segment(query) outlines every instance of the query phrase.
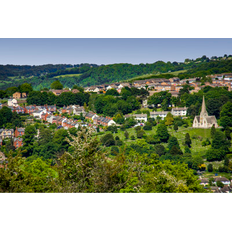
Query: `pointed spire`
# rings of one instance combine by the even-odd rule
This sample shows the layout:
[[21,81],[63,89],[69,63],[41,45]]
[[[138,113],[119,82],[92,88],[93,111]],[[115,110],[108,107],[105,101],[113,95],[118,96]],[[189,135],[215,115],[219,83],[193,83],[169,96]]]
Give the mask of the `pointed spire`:
[[203,98],[201,111],[200,116],[204,116],[202,115],[207,116],[208,116],[208,114],[206,110],[205,99],[203,94]]

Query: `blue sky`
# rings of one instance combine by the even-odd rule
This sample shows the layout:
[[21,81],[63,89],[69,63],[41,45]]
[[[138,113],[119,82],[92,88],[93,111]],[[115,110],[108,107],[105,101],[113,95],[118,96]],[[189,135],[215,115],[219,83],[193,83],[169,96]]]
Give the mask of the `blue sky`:
[[56,38],[46,39],[18,39],[0,39],[0,64],[37,65],[48,64],[71,64],[88,63],[101,64],[124,63],[130,63],[134,64],[145,63],[153,63],[159,60],[166,61],[176,61],[180,62],[187,58],[194,59],[203,55],[210,57],[215,55],[220,56],[232,54],[232,39],[214,39],[210,38],[202,39],[176,38],[174,39],[170,38],[162,39],[158,38],[150,39],[138,39],[134,38],[122,39],[112,39],[108,38],[104,39],[95,39],[91,38],[87,39],[76,39],[72,38],[68,39],[60,39]]

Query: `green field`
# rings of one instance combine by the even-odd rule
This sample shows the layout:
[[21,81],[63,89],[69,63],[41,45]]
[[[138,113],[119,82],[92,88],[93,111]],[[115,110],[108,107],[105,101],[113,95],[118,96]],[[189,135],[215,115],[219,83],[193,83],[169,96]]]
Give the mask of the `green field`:
[[[188,128],[180,127],[178,131],[176,133],[173,129],[173,127],[169,127],[171,128],[168,128],[169,133],[171,136],[175,136],[178,140],[181,149],[184,151],[185,145],[184,146],[185,134],[189,132],[190,138],[191,136],[192,143],[191,151],[193,156],[195,155],[199,155],[204,156],[206,151],[210,148],[210,145],[205,147],[201,145],[203,141],[207,138],[211,139],[210,138],[210,129],[208,129]],[[125,140],[124,131],[118,130],[118,132],[113,134],[115,138],[117,135],[122,141],[129,145],[130,144],[136,141],[134,140]],[[129,139],[133,134],[135,137],[137,141],[137,139],[136,132],[134,128],[129,128],[127,130],[129,134]],[[147,136],[155,135],[156,134],[157,126],[156,126],[150,131],[145,131]],[[107,131],[102,134],[96,136],[99,138],[106,134],[107,133],[111,133]],[[167,143],[162,143],[163,147],[167,147]],[[197,136],[199,138],[194,139],[192,138],[193,136]]]
[[185,70],[183,70],[171,72],[161,73],[153,74],[149,74],[138,76],[132,78],[127,80],[126,82],[131,81],[140,80],[149,79],[155,76],[157,76],[163,74],[168,74],[177,75],[181,73],[183,73],[187,71],[187,69]]
[[81,75],[82,74],[67,74],[63,75],[55,76],[52,78],[59,78],[72,77],[77,77]]

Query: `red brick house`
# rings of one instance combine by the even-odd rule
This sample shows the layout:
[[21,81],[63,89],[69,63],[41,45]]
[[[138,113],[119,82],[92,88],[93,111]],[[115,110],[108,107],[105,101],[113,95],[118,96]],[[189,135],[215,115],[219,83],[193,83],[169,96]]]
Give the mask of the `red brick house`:
[[48,113],[44,113],[41,115],[41,119],[46,121],[48,116],[50,115]]
[[23,145],[23,139],[21,138],[14,138],[14,147],[17,148],[24,146]]
[[36,112],[36,107],[32,105],[30,106],[26,106],[25,109],[25,113],[30,114],[32,114],[35,110]]
[[15,137],[23,136],[25,133],[25,128],[20,128],[16,127],[15,132]]

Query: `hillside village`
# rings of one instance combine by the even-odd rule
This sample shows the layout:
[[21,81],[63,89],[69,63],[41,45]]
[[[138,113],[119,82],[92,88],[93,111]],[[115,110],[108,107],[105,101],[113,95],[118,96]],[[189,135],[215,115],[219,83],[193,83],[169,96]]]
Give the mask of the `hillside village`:
[[[223,73],[207,76],[213,81],[207,82],[202,85],[199,77],[191,79],[181,80],[177,77],[166,79],[157,79],[155,78],[135,81],[132,83],[113,83],[109,85],[103,85],[87,87],[83,91],[92,93],[91,92],[99,94],[106,93],[107,90],[114,89],[120,94],[122,88],[127,87],[134,87],[138,89],[147,89],[150,96],[157,92],[168,91],[172,96],[177,97],[179,92],[185,83],[194,88],[189,93],[195,93],[207,86],[214,87],[227,87],[229,92],[231,91],[232,81],[232,73]],[[99,125],[110,126],[116,124],[112,118],[99,116],[93,112],[86,112],[83,106],[76,105],[64,106],[58,109],[57,109],[56,105],[47,105],[41,106],[33,105],[21,106],[17,103],[17,99],[27,98],[27,94],[23,93],[15,92],[6,104],[0,104],[0,109],[4,106],[6,106],[18,114],[28,114],[36,119],[39,119],[51,124],[55,123],[57,126],[61,126],[65,129],[71,128],[73,127],[78,128],[81,124],[64,116],[60,116],[61,114],[66,113],[70,115],[83,115],[87,119],[91,120],[94,125]],[[185,117],[187,114],[187,107],[172,107],[171,112],[172,116],[178,116]],[[150,117],[155,119],[159,117],[163,120],[170,111],[155,111],[150,113]],[[77,93],[80,91],[76,89],[64,89],[58,90],[52,89],[48,90],[58,97],[62,93],[68,92]],[[139,122],[147,122],[148,117],[147,114],[133,114],[133,117]],[[143,102],[142,107],[149,108],[146,98]],[[126,119],[132,115],[125,115]],[[57,111],[56,115],[53,114]]]
[[[3,106],[7,106],[12,112],[16,112],[18,114],[27,114],[30,116],[30,120],[38,120],[42,122],[46,125],[55,124],[58,129],[62,128],[66,129],[93,126],[96,130],[100,124],[101,125],[100,132],[104,126],[105,127],[114,126],[112,125],[120,126],[113,119],[113,117],[99,115],[95,112],[87,110],[84,106],[76,105],[71,105],[60,107],[55,106],[57,105],[29,105],[25,104],[27,95],[26,93],[15,92],[9,100],[4,104],[0,104],[0,110]],[[206,86],[215,87],[227,87],[230,92],[232,89],[232,73],[224,73],[206,76],[212,81],[202,84],[199,77],[181,80],[177,76],[169,79],[161,78],[156,78],[141,80],[137,80],[131,83],[124,82],[122,83],[114,83],[107,85],[101,85],[88,87],[84,88],[84,92],[89,93],[104,94],[107,90],[114,89],[120,94],[123,87],[127,87],[129,88],[134,87],[138,89],[144,89],[148,90],[149,94],[147,98],[155,93],[163,91],[168,91],[172,96],[177,97],[180,91],[186,83],[193,88],[189,93],[196,93]],[[25,131],[25,127],[16,127],[16,129],[10,129],[0,128],[0,145],[2,145],[3,140],[6,138],[12,138],[14,147],[18,148],[23,146],[23,136]],[[174,116],[186,117],[188,108],[186,107],[175,107],[172,104],[171,111],[158,111],[150,112],[150,118],[157,119],[157,117],[164,120],[169,112]],[[211,190],[218,193],[223,192],[231,192],[232,190],[230,181],[226,178],[222,179],[218,178],[211,183],[216,184],[217,181],[221,181],[224,185],[223,189],[217,186]],[[143,113],[139,114],[133,113],[131,114],[124,115],[125,119],[132,116],[134,117],[136,121],[142,125],[148,121],[148,115]],[[64,89],[58,90],[51,89],[48,91],[57,96],[64,92],[78,93],[79,90]],[[200,184],[204,186],[209,183],[209,178],[200,178]],[[141,106],[143,108],[151,107],[147,104],[147,99],[144,99]],[[77,120],[70,116],[82,116],[86,120]],[[21,99],[24,99],[23,105],[19,103]]]

